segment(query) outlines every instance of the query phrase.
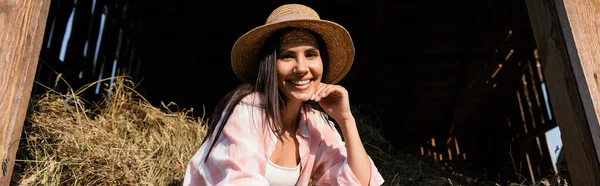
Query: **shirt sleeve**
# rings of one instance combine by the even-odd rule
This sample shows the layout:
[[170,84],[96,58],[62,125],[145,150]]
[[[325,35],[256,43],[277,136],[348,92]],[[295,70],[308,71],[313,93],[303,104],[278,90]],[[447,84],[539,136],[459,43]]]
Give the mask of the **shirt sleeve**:
[[[312,178],[316,185],[360,185],[360,183],[352,171],[347,160],[347,153],[345,145],[338,131],[334,128],[333,123],[331,123],[320,128],[324,136],[321,143],[318,148],[316,156],[317,158],[314,171],[312,175]],[[370,157],[369,157],[371,173],[369,184],[371,186],[378,186],[383,184],[384,180]]]
[[246,105],[242,103],[237,106],[226,123],[220,136],[217,140],[205,163],[204,158],[210,146],[210,141],[201,147],[188,166],[183,185],[268,185],[267,181],[264,177],[266,157],[262,152],[263,146],[261,142],[256,125],[251,118],[253,106]]

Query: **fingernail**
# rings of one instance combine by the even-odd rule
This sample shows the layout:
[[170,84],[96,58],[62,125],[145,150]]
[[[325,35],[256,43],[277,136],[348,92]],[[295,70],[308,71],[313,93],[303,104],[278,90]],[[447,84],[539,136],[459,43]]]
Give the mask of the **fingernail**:
[[310,99],[310,100],[314,100],[315,96],[316,95],[312,95]]
[[325,93],[323,93],[321,97],[325,97]]
[[321,97],[319,96],[317,96],[315,100],[316,101],[318,102],[319,101]]

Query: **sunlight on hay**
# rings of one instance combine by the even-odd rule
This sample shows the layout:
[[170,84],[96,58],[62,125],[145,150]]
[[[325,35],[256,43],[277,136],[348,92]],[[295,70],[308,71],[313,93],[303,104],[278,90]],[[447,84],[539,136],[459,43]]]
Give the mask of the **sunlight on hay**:
[[[154,107],[134,90],[135,85],[126,76],[114,77],[114,84],[104,92],[104,96],[99,103],[91,103],[79,97],[83,90],[101,82],[91,83],[76,92],[61,94],[51,90],[46,93],[32,98],[16,162],[12,180],[15,185],[176,185],[181,185],[187,163],[199,147],[206,132],[205,118],[194,119],[192,110],[173,110],[169,108],[177,104],[171,103],[158,108]],[[469,177],[458,173],[454,169],[443,166],[431,159],[424,156],[414,156],[396,149],[385,139],[381,130],[383,125],[367,105],[353,106],[353,113],[356,119],[358,129],[366,150],[385,180],[384,185],[498,185],[496,183]],[[564,185],[561,178],[550,178],[533,185]],[[509,185],[525,185],[522,183]]]
[[23,185],[158,185],[181,184],[187,163],[199,147],[206,132],[204,120],[190,117],[192,110],[172,111],[165,104],[162,109],[154,107],[133,90],[134,84],[126,77],[118,77],[100,103],[87,103],[74,92],[64,95],[50,91],[32,99],[31,109],[27,119],[29,124],[24,129],[25,140],[21,141],[25,159],[16,162],[23,165],[18,184]]

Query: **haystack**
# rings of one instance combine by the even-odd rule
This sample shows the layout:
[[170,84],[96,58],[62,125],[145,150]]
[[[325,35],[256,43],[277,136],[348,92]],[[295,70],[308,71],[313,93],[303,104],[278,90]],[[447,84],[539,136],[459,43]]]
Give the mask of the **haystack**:
[[[64,94],[50,90],[46,93],[32,98],[13,174],[13,185],[173,185],[181,185],[187,163],[201,144],[206,132],[206,118],[194,116],[193,109],[172,109],[176,103],[162,104],[158,108],[152,105],[134,90],[135,85],[125,76],[113,78],[114,82],[104,93],[100,102],[88,102],[80,97],[83,90],[99,82],[91,83],[80,90]],[[367,105],[355,106],[353,110],[366,149],[386,181],[384,185],[497,185],[495,183],[466,176],[427,157],[410,155],[396,149],[384,138],[380,129],[382,125]]]
[[103,101],[96,103],[89,103],[79,97],[81,91],[62,94],[52,91],[33,98],[24,131],[24,135],[18,155],[22,160],[17,160],[13,180],[22,185],[161,185],[179,184],[183,178],[187,162],[201,143],[206,131],[206,126],[203,118],[195,118],[190,115],[194,110],[173,110],[163,103],[163,108],[156,108],[134,91],[132,82],[125,77],[117,77],[114,84],[105,92]]

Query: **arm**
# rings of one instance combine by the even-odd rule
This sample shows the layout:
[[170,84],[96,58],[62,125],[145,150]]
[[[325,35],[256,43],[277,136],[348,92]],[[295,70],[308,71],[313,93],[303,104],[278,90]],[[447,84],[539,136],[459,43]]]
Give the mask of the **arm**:
[[[320,157],[325,157],[342,164],[339,169],[334,166],[330,169],[349,172],[347,176],[352,180],[355,179],[361,185],[379,185],[383,183],[383,179],[367,154],[365,150],[359,135],[355,120],[350,110],[349,104],[348,93],[344,88],[338,85],[334,85],[322,84],[316,92],[313,99],[318,102],[325,111],[336,120],[339,125],[345,140],[345,145],[338,132],[331,126],[322,127],[322,130],[330,130],[323,140],[322,150],[318,151],[323,153]],[[349,170],[343,169],[347,166]],[[339,175],[344,177],[344,174]]]
[[365,150],[359,135],[354,118],[352,118],[342,121],[338,121],[341,130],[344,137],[346,146],[347,154],[347,160],[350,167],[352,171],[355,175],[362,185],[368,185],[370,179],[371,171],[371,162]]
[[266,160],[262,150],[262,146],[259,140],[257,131],[254,124],[249,119],[249,109],[251,112],[251,106],[240,104],[234,110],[226,124],[211,153],[206,157],[208,151],[212,140],[207,141],[196,153],[188,165],[183,185],[269,185],[264,176],[265,164]]
[[[358,164],[350,165],[353,160],[351,160],[351,144],[343,142],[340,135],[335,129],[332,122],[329,124],[325,123],[320,127],[323,137],[317,151],[316,155],[317,159],[315,164],[315,168],[312,174],[312,178],[316,185],[367,185],[376,186],[381,185],[384,181],[374,164],[369,157],[365,155],[366,160],[357,160]],[[360,176],[367,176],[366,178],[360,178]],[[367,182],[362,182],[366,179]],[[358,169],[360,171],[354,171]]]

